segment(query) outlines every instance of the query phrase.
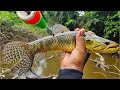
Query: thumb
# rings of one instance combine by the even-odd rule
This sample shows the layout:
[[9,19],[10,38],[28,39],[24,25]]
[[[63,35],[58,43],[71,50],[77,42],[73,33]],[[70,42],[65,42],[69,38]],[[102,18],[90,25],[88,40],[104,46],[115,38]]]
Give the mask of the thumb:
[[83,34],[84,36],[85,31],[86,30],[83,29],[79,30],[76,36],[76,49],[77,49],[82,52],[85,52],[85,44]]

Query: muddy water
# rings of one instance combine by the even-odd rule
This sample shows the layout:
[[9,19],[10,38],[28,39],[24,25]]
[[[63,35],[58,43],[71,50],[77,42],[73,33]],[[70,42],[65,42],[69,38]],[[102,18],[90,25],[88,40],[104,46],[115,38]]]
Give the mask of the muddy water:
[[[91,54],[91,55],[87,63],[86,64],[85,69],[84,67],[84,71],[83,74],[84,72],[83,78],[88,79],[120,79],[120,75],[116,75],[119,74],[120,74],[120,70],[119,72],[114,66],[116,66],[119,70],[120,68],[120,60],[118,56],[118,55],[105,54],[101,54],[104,58],[107,65],[115,65],[113,66],[109,66],[110,70],[104,71],[103,69],[96,67],[96,63],[94,63],[90,60],[93,59],[97,58],[99,57],[94,54]],[[115,73],[110,73],[110,72],[114,72]]]
[[[83,75],[83,79],[120,79],[120,71],[118,70],[119,68],[120,70],[120,60],[118,56],[119,55],[105,54],[101,54],[104,58],[107,65],[113,65],[115,66],[110,66],[110,70],[105,71],[102,69],[98,67],[96,67],[96,63],[92,62],[91,59],[99,58],[98,57],[98,56],[94,54],[91,54],[91,55],[89,59],[84,68]],[[48,76],[52,74],[58,74],[58,72],[60,68],[60,60],[62,59],[61,55],[62,56],[64,55],[60,53],[62,52],[49,52],[44,56],[39,58],[38,57],[36,61],[40,61],[41,58],[41,60],[47,58],[48,58],[50,59],[46,60],[45,59],[46,63],[42,63],[43,67],[38,70],[37,71],[38,74],[42,76]],[[35,62],[34,63],[32,69],[35,73],[36,67],[37,66],[38,68],[37,64],[35,67]],[[11,76],[6,76],[6,78],[11,78]],[[118,69],[115,68],[116,66]],[[40,63],[38,62],[36,62],[36,63]],[[1,60],[1,56],[0,58]],[[49,58],[50,57],[52,58]]]
[[[92,53],[88,61],[85,66],[83,73],[83,79],[120,79],[120,71],[117,69],[120,69],[120,60],[118,56],[119,55],[105,54],[101,54],[104,58],[107,66],[108,65],[112,65],[114,66],[109,66],[110,69],[108,70],[107,68],[105,72],[103,69],[96,66],[96,62],[95,64],[92,60],[91,62],[91,59],[99,58],[97,55],[93,54]],[[60,56],[57,56],[56,56],[48,60],[47,61],[47,67],[45,68],[44,69],[42,74],[43,76],[47,76],[51,74],[57,74],[59,70],[60,66],[60,60],[63,59],[59,57],[61,56],[60,55],[56,53],[58,55]],[[54,55],[54,53],[48,53],[47,56],[48,57],[52,55]]]

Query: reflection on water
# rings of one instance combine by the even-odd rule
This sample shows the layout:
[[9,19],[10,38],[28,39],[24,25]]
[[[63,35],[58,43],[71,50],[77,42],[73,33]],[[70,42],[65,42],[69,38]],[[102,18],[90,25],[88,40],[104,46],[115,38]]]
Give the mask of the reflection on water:
[[[98,67],[96,67],[96,63],[92,62],[90,59],[94,59],[99,57],[98,56],[94,54],[91,54],[90,58],[89,59],[85,66],[83,73],[83,79],[120,79],[120,60],[118,56],[119,55],[105,54],[101,54],[104,58],[107,65],[113,65],[117,67],[110,66],[110,68],[109,73],[107,70],[107,72],[102,69]],[[32,68],[33,72],[35,72],[38,76],[38,74],[42,76],[48,76],[52,74],[58,74],[58,72],[60,68],[60,60],[62,60],[61,56],[61,52],[48,52],[47,54],[43,54],[41,53],[37,55],[40,56],[41,54],[41,57],[36,57],[36,58],[33,64]],[[6,76],[6,78],[11,78],[10,74],[9,76]],[[41,66],[39,69],[37,66],[37,65]],[[47,60],[43,60],[47,58],[48,58]],[[1,61],[1,57],[0,55],[0,59]],[[41,62],[42,60],[42,64]]]
[[[41,76],[49,76],[50,74],[57,74],[59,70],[60,67],[60,60],[61,60],[61,52],[48,52],[45,56],[41,52],[40,54],[42,54],[43,57],[39,57],[35,59],[34,63],[33,63],[33,67],[32,68],[34,68],[34,70],[32,69],[33,71],[37,68],[34,68],[35,65],[35,61],[37,62],[39,59],[40,61],[45,60],[44,63],[41,64],[40,68],[41,68],[41,66],[46,66],[44,68],[42,67],[43,68]],[[48,59],[48,60],[45,60],[45,59]],[[44,64],[44,65],[41,65]],[[49,58],[49,59],[48,58]],[[41,59],[41,60],[40,59]],[[46,61],[46,62],[45,62]],[[46,65],[45,65],[46,64]]]
[[[114,72],[115,73],[109,73],[107,72],[109,71],[104,71],[103,69],[96,67],[96,64],[91,61],[89,60],[91,59],[89,59],[87,63],[86,64],[85,68],[84,69],[84,74],[83,78],[90,79],[107,79],[105,78],[112,79],[119,79],[120,77],[120,75],[118,75],[114,74],[116,73],[120,74],[120,70],[119,72],[115,67],[111,66],[110,67],[110,71],[109,69],[110,72]],[[118,66],[116,67],[120,69],[120,65],[119,67],[120,63],[120,59],[116,58],[113,58],[111,54],[101,54],[105,59],[106,64],[108,65],[111,65]],[[98,57],[94,54],[91,54],[91,57],[90,58],[95,59],[96,58]]]
[[[83,73],[83,79],[120,79],[120,71],[117,69],[120,69],[120,60],[118,56],[117,55],[107,54],[101,54],[104,58],[107,65],[112,65],[114,66],[109,66],[110,68],[110,70],[106,71],[105,72],[102,68],[96,67],[96,63],[92,62],[90,59],[100,58],[96,55],[95,54],[91,54],[91,55],[88,61],[85,66]],[[54,57],[48,60],[47,61],[47,66],[48,67],[44,68],[42,75],[45,76],[49,76],[51,74],[57,74],[60,68],[60,60],[63,58],[60,58],[60,53],[56,53],[56,56],[54,52],[49,52],[51,53],[48,53],[46,57],[50,57],[51,55],[55,55]],[[115,66],[117,67],[114,67]]]

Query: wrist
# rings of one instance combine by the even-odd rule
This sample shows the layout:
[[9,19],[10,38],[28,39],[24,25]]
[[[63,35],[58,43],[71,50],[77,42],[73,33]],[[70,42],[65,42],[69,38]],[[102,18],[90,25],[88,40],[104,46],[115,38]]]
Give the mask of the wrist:
[[61,66],[61,69],[72,69],[77,70],[81,72],[83,72],[83,65],[75,66],[77,65],[71,65],[67,66]]

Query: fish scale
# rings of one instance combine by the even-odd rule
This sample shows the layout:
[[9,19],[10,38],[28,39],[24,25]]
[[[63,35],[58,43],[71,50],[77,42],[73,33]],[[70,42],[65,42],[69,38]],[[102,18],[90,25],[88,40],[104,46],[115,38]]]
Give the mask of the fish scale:
[[[12,65],[9,67],[11,68],[11,72],[14,74],[22,75],[24,73],[28,71],[31,66],[33,62],[34,57],[33,52],[30,51],[32,51],[32,47],[30,46],[26,43],[18,41],[14,41],[12,42],[11,42],[5,45],[3,51],[3,55],[2,64],[8,65]],[[13,53],[10,53],[11,52]]]
[[[68,31],[70,32],[66,32],[57,34],[44,37],[34,41],[28,43],[17,41],[10,42],[5,45],[2,52],[3,52],[3,55],[2,60],[3,64],[11,65],[11,72],[19,75],[23,75],[22,74],[27,72],[31,68],[35,54],[40,52],[55,51],[59,50],[67,52],[72,52],[76,45],[76,38],[77,32],[73,31]],[[96,35],[91,34],[87,32],[85,32],[85,38],[84,36],[86,48],[89,53],[114,53],[118,52],[118,44],[116,42],[102,38]],[[63,27],[58,26],[60,30],[62,30],[65,28]],[[109,45],[106,45],[105,42],[109,42]],[[56,24],[55,27],[56,29]]]
[[52,32],[54,34],[63,33],[64,32],[68,32],[70,30],[68,28],[60,24],[57,24],[53,25],[53,26],[49,28]]

